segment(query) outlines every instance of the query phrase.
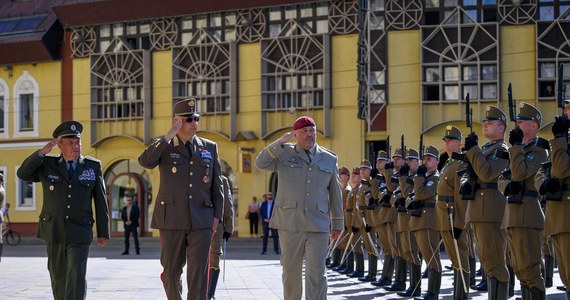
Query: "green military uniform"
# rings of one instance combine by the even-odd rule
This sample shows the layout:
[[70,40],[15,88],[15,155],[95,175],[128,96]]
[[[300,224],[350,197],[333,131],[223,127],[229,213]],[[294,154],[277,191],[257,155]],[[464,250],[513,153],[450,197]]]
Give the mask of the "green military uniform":
[[[372,285],[377,286],[382,286],[391,284],[391,277],[393,273],[394,264],[388,236],[388,230],[385,224],[382,220],[381,214],[382,210],[382,203],[379,202],[381,198],[388,193],[385,172],[383,168],[378,170],[378,173],[375,178],[378,186],[379,187],[375,190],[377,194],[372,193],[375,200],[376,200],[376,204],[374,208],[375,217],[377,225],[376,230],[380,247],[384,255],[384,261],[381,275],[377,281],[372,282]],[[390,160],[386,151],[380,150],[377,154],[377,166],[379,161],[386,161]]]
[[[470,224],[480,261],[492,286],[489,291],[490,298],[494,299],[496,297],[502,298],[506,296],[509,277],[505,259],[506,247],[506,240],[501,226],[507,199],[497,190],[497,179],[508,165],[508,148],[502,139],[487,142],[480,147],[476,145],[464,153],[471,164],[476,178],[476,184],[472,187],[475,200],[467,201],[466,221]],[[506,126],[506,116],[499,108],[488,105],[484,121],[499,120]],[[467,184],[470,175],[466,173],[462,179],[462,184]]]
[[[43,204],[39,219],[37,237],[45,241],[48,258],[48,269],[50,273],[53,294],[55,299],[84,299],[86,295],[86,282],[85,278],[90,244],[93,238],[92,226],[95,222],[98,238],[109,238],[109,222],[107,196],[105,184],[102,175],[101,162],[93,158],[80,155],[77,161],[66,161],[62,155],[44,155],[37,151],[24,160],[17,173],[20,179],[26,181],[41,182],[43,189]],[[80,138],[83,126],[77,121],[67,121],[58,126],[53,133],[53,138]],[[68,170],[68,164],[74,165],[72,172]],[[95,210],[95,220],[93,214],[93,206]]]
[[[344,223],[345,225],[343,230],[337,241],[332,241],[336,247],[333,251],[332,256],[332,264],[327,267],[337,270],[340,266],[341,261],[344,250],[347,246],[349,237],[351,232],[347,227],[346,224],[350,224],[346,218],[349,218],[346,207],[348,196],[351,190],[350,186],[347,181],[346,186],[341,186],[342,190],[343,203],[344,217]],[[350,177],[350,171],[345,167],[341,167],[339,170],[339,175],[344,174]],[[350,215],[351,218],[351,212]]]
[[362,227],[358,227],[361,235],[363,238],[363,242],[368,255],[368,275],[359,278],[360,281],[372,281],[376,280],[378,255],[376,248],[376,236],[375,234],[377,226],[376,216],[374,213],[374,208],[376,205],[373,195],[377,194],[378,184],[377,180],[368,176],[366,179],[362,174],[363,168],[371,171],[372,169],[371,163],[367,160],[362,160],[360,168],[361,171],[362,183],[357,195],[357,203],[356,207],[358,211],[364,219],[364,223]]
[[[344,217],[345,230],[348,235],[346,239],[346,247],[343,252],[344,258],[346,264],[344,268],[337,270],[343,274],[350,274],[356,271],[364,272],[364,261],[359,261],[355,268],[355,253],[359,253],[362,254],[362,240],[357,241],[358,237],[356,235],[359,231],[353,229],[353,222],[354,208],[356,201],[358,190],[360,186],[360,182],[351,186],[352,183],[349,179],[350,190],[346,197],[346,202],[344,212],[345,212]],[[360,176],[359,167],[354,167],[351,176]]]
[[[405,260],[409,269],[410,277],[410,283],[409,288],[405,291],[397,294],[404,297],[419,296],[421,293],[421,265],[420,252],[414,235],[410,232],[409,228],[410,216],[405,204],[406,199],[413,197],[414,189],[413,179],[416,171],[409,168],[407,174],[400,174],[399,181],[401,193],[395,204],[397,208],[396,233],[398,236],[399,245],[402,250],[404,260]],[[416,149],[410,148],[406,150],[406,160],[419,160],[419,155]]]
[[364,220],[364,216],[365,210],[362,210],[358,202],[360,190],[363,188],[362,182],[353,187],[349,197],[352,210],[351,229],[353,236],[351,243],[351,248],[353,248],[354,257],[356,266],[353,272],[346,274],[350,277],[360,277],[364,275],[364,258],[362,249],[362,245],[364,245],[366,251],[371,251],[370,243],[368,240],[369,235],[363,234],[365,225]]
[[224,239],[227,241],[234,231],[234,222],[233,217],[234,213],[231,189],[230,187],[229,180],[223,175],[221,176],[224,193],[223,216],[221,220],[219,220],[219,224],[215,233],[212,238],[209,260],[210,260],[209,280],[208,299],[212,299],[214,296],[220,272],[220,257],[222,254],[227,255],[223,251],[222,245]]
[[[461,199],[460,190],[460,179],[457,172],[465,168],[466,164],[460,160],[449,157],[440,173],[439,181],[437,190],[436,209],[434,229],[439,231],[453,265],[454,271],[454,295],[455,299],[463,299],[467,297],[464,287],[464,279],[468,285],[469,277],[469,253],[467,233],[465,231],[465,215],[467,203]],[[450,139],[461,140],[462,136],[460,130],[456,127],[450,125],[446,127],[443,139]]]
[[[429,268],[428,275],[428,288],[427,295],[433,297],[438,297],[441,284],[441,277],[442,269],[440,259],[440,254],[438,245],[440,238],[439,232],[434,230],[435,214],[435,205],[437,186],[439,179],[439,173],[436,169],[435,172],[422,175],[417,175],[413,178],[414,186],[414,197],[407,201],[407,206],[410,213],[409,231],[413,233],[421,253],[427,263]],[[430,156],[439,159],[439,151],[435,147],[430,145],[426,149],[424,156]]]
[[[393,169],[385,169],[384,174],[385,178],[390,178],[390,180],[386,182],[386,192],[381,200],[381,210],[379,216],[379,221],[383,226],[385,228],[392,255],[392,260],[388,262],[394,265],[395,273],[394,283],[389,286],[385,286],[385,289],[392,291],[401,291],[405,290],[406,272],[406,264],[403,258],[403,251],[399,247],[398,237],[396,231],[397,209],[395,205],[396,201],[400,196],[401,192],[399,181],[399,170]],[[392,157],[399,157],[403,159],[400,148],[396,148],[396,150]]]
[[[544,216],[538,198],[534,176],[539,171],[541,164],[547,160],[547,155],[545,150],[536,145],[537,138],[535,137],[519,145],[514,145],[509,149],[510,157],[510,177],[506,174],[501,175],[498,180],[499,188],[503,194],[507,196],[507,204],[501,228],[507,229],[507,239],[511,252],[513,269],[522,286],[523,299],[540,298],[544,299],[545,291],[544,281],[541,275],[541,232],[544,227]],[[541,114],[536,108],[527,103],[521,103],[517,120],[529,120],[536,121],[540,127]],[[512,130],[511,135],[516,131],[521,129]]]
[[[170,141],[160,138],[147,147],[138,159],[140,165],[150,170],[158,166],[160,171],[160,185],[156,200],[151,223],[152,228],[159,229],[161,242],[161,264],[164,270],[162,276],[163,286],[169,299],[182,299],[182,286],[180,278],[184,266],[188,260],[187,271],[188,298],[203,299],[207,297],[208,259],[211,242],[214,219],[222,219],[224,197],[221,176],[221,168],[218,156],[217,143],[197,136],[190,141],[185,142],[177,135]],[[195,119],[199,117],[195,110],[195,99],[177,101],[173,108],[173,115]]]
[[[559,190],[555,197],[548,198],[546,202],[546,214],[545,219],[544,234],[551,237],[556,256],[561,280],[566,287],[570,286],[570,260],[567,254],[568,249],[570,249],[570,213],[570,147],[568,146],[567,137],[563,136],[556,136],[550,141],[551,157],[551,165],[549,175],[542,170],[536,176],[536,188],[542,194],[546,194],[545,187],[545,181],[550,178],[553,181],[557,181],[558,185],[555,189]],[[570,291],[567,291],[567,296],[570,300]]]

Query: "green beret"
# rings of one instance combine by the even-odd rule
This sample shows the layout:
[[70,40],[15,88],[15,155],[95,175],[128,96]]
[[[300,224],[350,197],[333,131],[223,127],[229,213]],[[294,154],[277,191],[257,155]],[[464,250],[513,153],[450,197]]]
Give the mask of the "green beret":
[[60,137],[64,138],[69,137],[76,137],[80,139],[83,128],[82,124],[76,121],[70,120],[72,121],[67,121],[61,124],[54,130],[53,134],[52,134],[54,138]]

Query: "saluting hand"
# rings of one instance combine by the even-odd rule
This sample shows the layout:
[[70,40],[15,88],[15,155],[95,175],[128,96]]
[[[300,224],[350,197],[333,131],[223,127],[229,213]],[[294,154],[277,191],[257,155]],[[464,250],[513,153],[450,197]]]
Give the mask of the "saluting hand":
[[172,127],[164,137],[165,140],[169,141],[173,139],[177,134],[182,126],[182,121],[181,117],[177,116],[173,119],[172,123]]
[[285,134],[279,139],[279,143],[282,145],[290,141],[290,140],[297,132],[297,130],[296,130],[289,132]]
[[57,137],[46,144],[40,151],[41,154],[44,155],[48,154],[58,143],[60,141],[61,137]]

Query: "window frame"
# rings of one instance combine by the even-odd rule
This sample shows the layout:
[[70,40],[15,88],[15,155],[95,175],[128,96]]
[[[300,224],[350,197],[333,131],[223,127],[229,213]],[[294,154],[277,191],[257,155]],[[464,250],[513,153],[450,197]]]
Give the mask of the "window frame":
[[[28,71],[24,71],[24,73],[16,82],[14,86],[14,130],[13,137],[39,137],[39,85],[35,78],[28,73]],[[23,131],[20,126],[21,116],[19,112],[20,102],[20,96],[26,94],[33,94],[33,100],[32,98],[33,105],[32,109],[33,113],[33,129]],[[32,86],[30,87],[23,86],[29,83]]]
[[[23,182],[31,182],[29,181],[25,181],[17,177],[15,181],[16,200],[13,206],[14,206],[16,211],[33,211],[37,210],[37,184],[31,181],[32,192],[31,205],[22,205],[22,190],[21,190]],[[21,166],[19,165],[15,167],[15,175]]]
[[0,138],[8,138],[9,136],[9,114],[10,94],[10,90],[8,85],[4,79],[0,78],[0,97],[3,97],[3,111],[4,109],[3,116],[4,120],[3,121],[3,131],[0,132]]

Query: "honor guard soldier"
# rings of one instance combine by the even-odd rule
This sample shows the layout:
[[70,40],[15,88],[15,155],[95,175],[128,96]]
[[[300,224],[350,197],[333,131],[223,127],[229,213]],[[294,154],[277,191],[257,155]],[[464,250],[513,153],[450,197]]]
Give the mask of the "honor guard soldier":
[[234,213],[231,188],[227,176],[221,175],[224,193],[223,216],[219,223],[215,233],[212,238],[210,253],[209,259],[210,259],[208,299],[215,299],[214,297],[217,284],[220,273],[220,256],[223,254],[225,258],[226,253],[223,251],[227,250],[223,246],[223,242],[227,242],[232,235],[234,230],[234,221],[233,217]]
[[435,147],[430,145],[426,149],[423,158],[423,165],[418,167],[416,175],[413,179],[414,185],[414,196],[409,198],[406,202],[406,205],[410,214],[409,230],[414,236],[423,257],[428,265],[428,289],[423,299],[435,299],[438,297],[441,285],[441,277],[442,269],[440,259],[440,254],[438,245],[440,238],[439,232],[434,230],[435,214],[435,205],[437,186],[439,179],[439,174],[437,167],[439,160],[439,151]]
[[352,188],[352,192],[350,197],[354,199],[349,200],[353,206],[352,221],[351,227],[353,234],[353,240],[356,246],[353,249],[356,266],[354,272],[346,274],[350,277],[360,278],[364,276],[364,255],[360,245],[364,245],[365,249],[369,254],[372,250],[369,233],[368,235],[365,231],[366,224],[365,221],[366,206],[359,200],[363,190],[369,188],[363,184],[362,175],[362,166],[358,167],[360,175],[359,178],[361,179],[360,183]]
[[356,202],[358,190],[361,184],[360,167],[354,167],[349,181],[350,191],[347,197],[344,223],[349,235],[347,242],[346,248],[344,249],[341,261],[343,261],[345,265],[344,267],[339,269],[338,272],[342,274],[350,274],[356,271],[363,273],[364,271],[364,261],[359,261],[356,267],[355,265],[355,253],[362,253],[361,239],[357,241],[355,235],[359,230],[353,227],[353,219],[355,216],[355,211],[354,207]]
[[[89,247],[93,238],[93,223],[96,225],[99,246],[105,246],[108,238],[110,237],[107,195],[100,161],[94,158],[81,155],[81,136],[83,125],[76,121],[66,121],[57,127],[53,133],[53,139],[42,148],[26,158],[16,173],[21,180],[42,183],[44,200],[39,219],[37,237],[44,240],[47,249],[48,265],[54,299],[86,299],[86,275]],[[48,154],[56,145],[61,149],[61,155]],[[95,220],[93,214],[93,206],[95,210]]]
[[348,182],[350,179],[350,171],[344,166],[339,169],[339,177],[341,185],[343,200],[343,209],[345,212],[344,217],[344,221],[345,225],[343,230],[338,240],[334,244],[332,252],[332,263],[326,267],[333,269],[333,270],[339,267],[341,263],[342,255],[343,251],[346,247],[348,239],[350,232],[345,224],[349,224],[347,221],[347,216],[346,207],[348,196],[351,190],[351,188]]
[[375,209],[374,207],[375,216],[377,223],[376,231],[378,236],[378,240],[384,256],[384,261],[381,274],[379,278],[370,284],[376,286],[382,286],[391,284],[391,277],[393,273],[394,266],[391,249],[388,238],[388,232],[386,227],[386,223],[381,222],[381,213],[382,203],[379,202],[381,198],[388,193],[385,173],[385,166],[389,159],[387,152],[383,150],[377,152],[376,164],[377,174],[375,178],[378,184],[378,188],[376,190],[378,194],[373,196],[377,201]]
[[421,295],[421,260],[418,246],[414,236],[409,232],[409,226],[410,216],[405,204],[406,199],[414,196],[414,188],[413,179],[419,165],[419,155],[416,149],[409,148],[406,152],[405,163],[400,169],[400,175],[399,180],[401,192],[400,197],[396,200],[396,205],[398,213],[396,224],[396,232],[398,236],[399,245],[403,253],[403,257],[406,262],[409,269],[410,277],[410,287],[403,292],[397,294],[404,297],[412,297]]
[[161,278],[168,299],[182,299],[182,286],[181,277],[184,265],[187,265],[187,299],[203,299],[207,298],[208,260],[212,236],[217,229],[222,216],[224,197],[217,143],[197,136],[199,116],[195,109],[196,99],[185,99],[177,102],[173,107],[172,127],[163,138],[157,140],[145,149],[138,159],[140,165],[149,170],[159,166],[160,176],[160,185],[156,200],[151,223],[151,227],[159,230],[161,243],[161,256],[160,261],[163,268]]
[[468,258],[469,254],[467,233],[464,231],[465,225],[465,215],[467,203],[461,199],[460,188],[460,178],[457,172],[466,168],[466,164],[461,160],[452,158],[454,153],[459,154],[461,150],[462,133],[456,126],[448,125],[445,129],[444,138],[444,148],[447,153],[448,157],[440,174],[437,192],[436,209],[435,230],[439,231],[446,249],[451,260],[454,270],[454,299],[467,299],[469,278],[470,275]]
[[[395,272],[395,278],[393,283],[383,287],[389,291],[404,291],[406,288],[406,277],[407,269],[403,251],[400,246],[396,232],[396,224],[398,213],[396,205],[397,199],[401,198],[401,189],[399,180],[400,174],[400,170],[405,163],[405,157],[402,157],[402,149],[398,147],[392,157],[393,163],[385,163],[385,169],[384,173],[385,177],[391,179],[387,184],[387,192],[381,200],[381,209],[379,222],[384,224],[387,231],[390,247],[393,254],[393,261]],[[391,261],[386,263],[392,263]]]
[[378,184],[376,179],[371,178],[372,164],[367,160],[362,160],[360,168],[361,180],[362,185],[357,196],[357,198],[359,212],[363,214],[364,218],[364,228],[360,229],[360,233],[363,237],[363,241],[368,255],[368,275],[359,278],[360,281],[370,282],[376,280],[378,256],[376,245],[376,226],[377,228],[376,216],[374,213],[374,209],[376,206],[376,202],[373,195],[377,195]]
[[543,163],[547,161],[547,151],[537,145],[537,133],[541,125],[542,115],[534,106],[524,102],[520,104],[517,118],[517,127],[510,131],[509,137],[510,149],[510,169],[502,174],[498,179],[499,188],[507,198],[507,203],[503,220],[502,228],[506,229],[507,241],[511,252],[514,271],[521,284],[523,299],[545,299],[545,290],[544,281],[541,275],[541,233],[544,228],[544,215],[540,206],[534,178]]
[[[570,286],[570,261],[566,252],[570,247],[570,220],[568,217],[570,214],[570,148],[568,142],[569,131],[570,99],[564,100],[564,110],[565,116],[557,116],[552,126],[552,132],[554,137],[550,142],[550,147],[551,151],[550,158],[551,162],[550,167],[536,175],[536,186],[541,195],[545,195],[546,201],[546,210],[544,235],[551,237],[555,251],[561,280],[565,286]],[[566,290],[567,299],[570,299],[570,291]]]
[[506,299],[508,292],[509,272],[507,268],[505,259],[506,247],[506,240],[501,225],[507,200],[498,190],[497,179],[509,164],[508,148],[504,141],[507,119],[505,113],[495,106],[487,106],[486,115],[483,121],[483,135],[487,141],[479,148],[478,144],[478,135],[474,132],[465,137],[465,156],[471,165],[473,174],[465,173],[461,180],[461,192],[467,203],[466,220],[470,225],[481,264],[487,275],[489,299]]

